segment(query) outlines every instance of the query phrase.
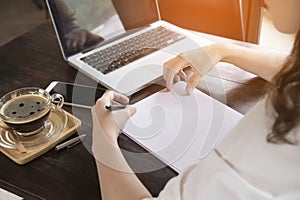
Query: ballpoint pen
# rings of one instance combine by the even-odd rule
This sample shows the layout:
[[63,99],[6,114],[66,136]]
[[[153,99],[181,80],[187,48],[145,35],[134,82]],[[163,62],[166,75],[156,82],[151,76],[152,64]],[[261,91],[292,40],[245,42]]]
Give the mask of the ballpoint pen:
[[77,137],[71,139],[65,142],[60,144],[55,147],[55,151],[56,149],[57,151],[62,149],[65,148],[69,148],[76,145],[77,144],[81,142],[82,142],[82,141],[86,135],[87,134],[82,134],[84,135],[81,135]]
[[106,105],[105,108],[111,111],[113,111],[123,109],[127,106],[122,104],[118,104],[116,105]]

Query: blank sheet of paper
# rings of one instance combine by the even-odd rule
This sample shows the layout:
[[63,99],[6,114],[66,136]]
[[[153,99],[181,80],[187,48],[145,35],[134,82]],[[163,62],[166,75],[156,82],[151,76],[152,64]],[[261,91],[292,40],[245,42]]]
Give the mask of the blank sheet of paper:
[[188,166],[197,162],[211,151],[222,137],[230,131],[243,116],[243,115],[196,89],[191,95],[186,95],[185,88],[187,83],[180,82],[175,84],[172,90],[168,92],[158,92],[142,100],[135,104],[137,111],[135,115],[128,121],[123,131],[127,135],[135,141],[160,159],[175,170],[179,172]]
[[1,188],[0,189],[0,200],[23,200],[23,198],[16,195],[12,193]]

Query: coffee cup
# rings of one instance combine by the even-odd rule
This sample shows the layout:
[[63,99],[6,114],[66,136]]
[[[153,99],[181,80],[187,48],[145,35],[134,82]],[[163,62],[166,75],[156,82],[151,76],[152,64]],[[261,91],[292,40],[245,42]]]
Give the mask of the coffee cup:
[[63,106],[64,100],[63,96],[59,94],[55,94],[51,95],[46,91],[44,89],[32,87],[26,87],[28,88],[23,88],[12,91],[3,96],[0,100],[0,116],[1,120],[7,125],[7,127],[21,136],[29,136],[37,134],[44,129],[45,123],[49,116],[51,112],[61,108]]

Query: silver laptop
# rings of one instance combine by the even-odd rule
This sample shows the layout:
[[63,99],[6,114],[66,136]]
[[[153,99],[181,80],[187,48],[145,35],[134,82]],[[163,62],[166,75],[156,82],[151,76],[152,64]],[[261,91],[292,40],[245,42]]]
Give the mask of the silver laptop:
[[152,82],[160,78],[162,74],[162,64],[169,59],[181,52],[204,45],[207,41],[195,42],[187,31],[161,20],[159,14],[158,0],[55,0],[46,0],[64,58],[69,64],[96,81],[100,83],[108,88],[124,94],[129,95],[143,88]]

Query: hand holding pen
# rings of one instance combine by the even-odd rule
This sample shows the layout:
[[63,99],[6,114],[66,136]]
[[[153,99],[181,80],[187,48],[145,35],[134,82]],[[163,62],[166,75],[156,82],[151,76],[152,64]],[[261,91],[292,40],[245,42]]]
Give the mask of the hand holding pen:
[[105,108],[111,111],[121,110],[122,109],[126,108],[126,105],[122,104],[118,104],[116,105],[106,105]]
[[[126,108],[129,101],[129,99],[121,94],[115,93],[111,91],[107,91],[103,96],[103,97],[99,99],[94,107],[88,107],[86,108],[91,108],[92,113],[94,112],[95,107],[98,107],[97,104],[101,104],[101,107],[104,102],[108,102],[101,108],[105,108],[101,110],[100,108],[101,112],[108,111],[110,116],[111,115],[112,115],[114,119],[111,123],[107,124],[112,126],[116,125],[113,123],[116,123],[119,128],[120,131],[124,126],[129,117],[128,113],[134,113],[135,111],[134,107],[128,105],[128,108],[127,108]],[[84,134],[66,141],[66,142],[60,144],[56,146],[55,150],[60,150],[65,148],[69,148],[73,146],[74,146],[82,141],[86,135]],[[128,109],[132,110],[128,112],[129,111],[126,109]]]
[[[92,107],[91,112],[92,110],[93,122],[93,128],[99,131],[94,131],[93,136],[98,137],[96,132],[100,132],[108,138],[112,143],[117,145],[117,139],[121,131],[125,125],[127,121],[136,111],[136,110],[132,105],[128,105],[129,99],[125,96],[115,92],[111,91],[107,91],[101,98],[97,100],[96,105]],[[97,142],[97,138],[93,138],[93,142]],[[115,102],[121,103],[116,105]]]

